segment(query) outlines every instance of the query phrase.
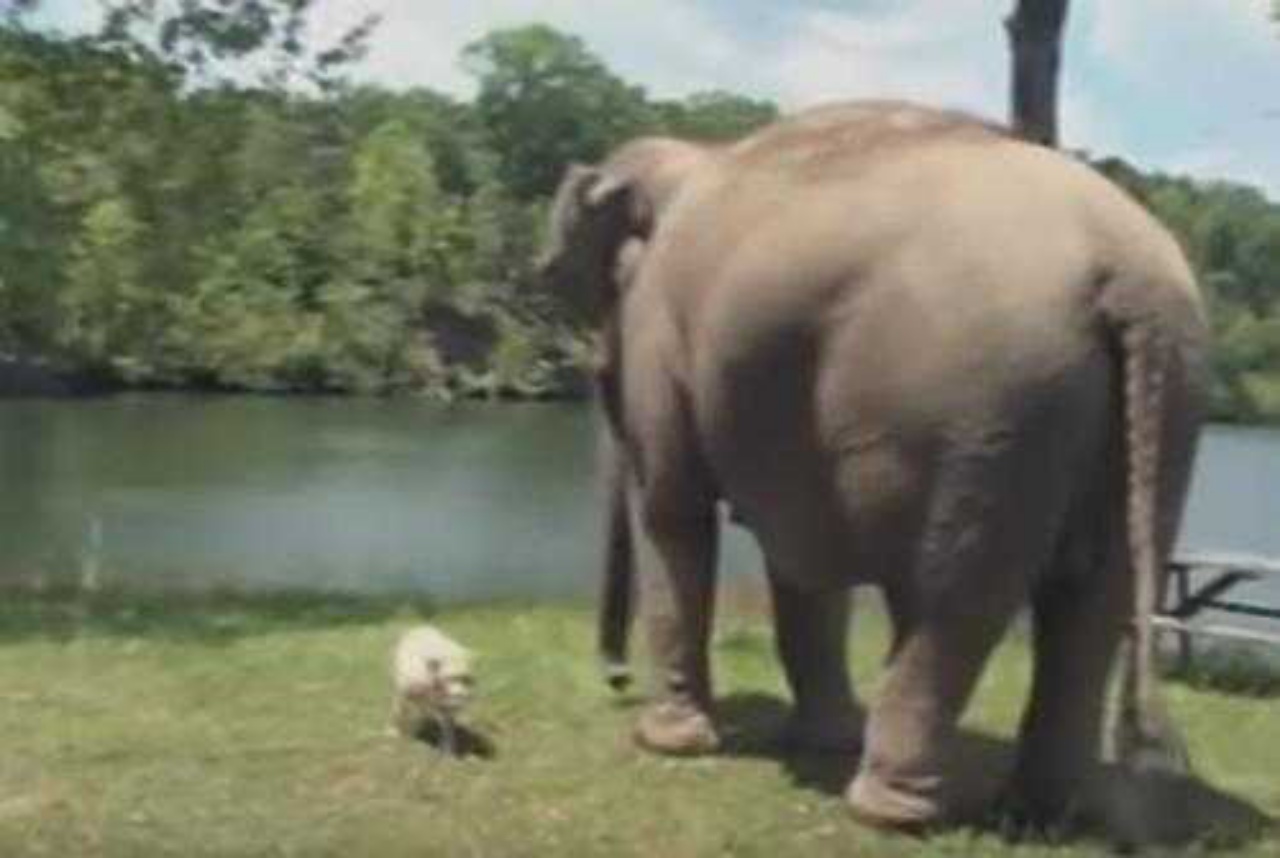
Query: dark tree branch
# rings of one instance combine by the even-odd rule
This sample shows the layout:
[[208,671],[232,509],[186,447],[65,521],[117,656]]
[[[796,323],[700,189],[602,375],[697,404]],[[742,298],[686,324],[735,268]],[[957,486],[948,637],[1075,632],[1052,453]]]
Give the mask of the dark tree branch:
[[1015,10],[1005,21],[1012,54],[1011,118],[1014,129],[1023,138],[1049,146],[1056,146],[1058,142],[1057,106],[1062,34],[1067,14],[1068,0],[1018,0]]

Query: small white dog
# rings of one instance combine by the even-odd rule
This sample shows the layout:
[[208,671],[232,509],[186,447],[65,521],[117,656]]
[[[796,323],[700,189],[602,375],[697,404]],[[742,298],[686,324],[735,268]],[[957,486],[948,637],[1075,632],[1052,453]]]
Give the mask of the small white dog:
[[440,749],[451,755],[457,754],[456,714],[469,702],[474,683],[471,652],[432,626],[420,625],[407,631],[400,638],[393,652],[392,673],[394,689],[391,717],[392,727],[402,736],[415,737],[429,720],[434,720],[440,728]]

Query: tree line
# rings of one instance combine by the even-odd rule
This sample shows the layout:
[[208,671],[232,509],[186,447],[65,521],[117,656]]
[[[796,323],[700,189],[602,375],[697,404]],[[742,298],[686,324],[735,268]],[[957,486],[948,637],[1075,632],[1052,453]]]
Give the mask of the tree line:
[[[567,163],[596,161],[621,141],[650,132],[703,140],[731,140],[777,117],[775,104],[720,91],[662,100],[618,76],[577,38],[541,25],[494,31],[468,46],[459,61],[476,82],[476,96],[464,101],[426,88],[397,91],[347,82],[377,21],[363,21],[332,44],[317,45],[306,30],[313,0],[232,0],[218,5],[109,0],[101,31],[73,36],[37,25],[28,0],[0,14],[0,357],[49,365],[107,385],[264,391],[417,392],[443,397],[571,395],[580,391],[591,340],[539,292],[533,268],[550,194]],[[1280,421],[1280,208],[1251,187],[1156,175],[1112,159],[1100,165],[1161,217],[1182,240],[1211,299],[1217,340],[1213,408],[1217,419]]]

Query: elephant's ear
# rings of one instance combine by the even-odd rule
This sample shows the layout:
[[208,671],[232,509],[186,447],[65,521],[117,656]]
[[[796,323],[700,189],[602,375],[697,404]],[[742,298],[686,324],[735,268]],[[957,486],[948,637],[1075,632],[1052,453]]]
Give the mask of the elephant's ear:
[[616,303],[620,290],[616,275],[621,250],[628,239],[647,236],[649,227],[647,209],[629,179],[605,168],[573,164],[567,168],[552,204],[546,249],[539,263],[540,271],[566,308],[592,322],[599,322]]
[[588,204],[587,200],[590,189],[600,181],[601,173],[597,168],[575,163],[567,166],[553,197],[551,206],[552,222],[558,225],[558,231],[563,231],[564,225],[576,220]]
[[599,169],[585,168],[590,172],[591,182],[585,189],[584,202],[590,207],[598,209],[612,205],[629,196],[631,192],[630,184],[620,177],[608,174]]
[[588,203],[588,194],[592,187],[600,181],[602,174],[599,168],[578,163],[571,163],[567,167],[561,181],[561,190],[571,196],[580,206]]
[[644,239],[648,237],[652,227],[652,208],[644,195],[631,179],[594,169],[595,177],[585,189],[584,205],[592,212],[619,225],[622,234],[619,237],[619,247],[624,239],[634,237]]

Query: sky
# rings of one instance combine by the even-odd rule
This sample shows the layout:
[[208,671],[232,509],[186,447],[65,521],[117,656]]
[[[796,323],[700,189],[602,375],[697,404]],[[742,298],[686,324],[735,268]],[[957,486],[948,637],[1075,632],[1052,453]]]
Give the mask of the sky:
[[[776,100],[789,110],[834,99],[893,96],[966,109],[997,119],[1007,114],[1008,52],[1001,22],[1014,0],[317,0],[316,35],[336,34],[371,11],[381,11],[384,20],[356,77],[394,87],[426,86],[467,98],[475,84],[458,62],[462,47],[492,29],[540,21],[579,36],[614,72],[664,98],[715,88]],[[1062,144],[1068,147],[1124,157],[1143,167],[1257,184],[1280,202],[1280,24],[1268,20],[1269,0],[1072,0],[1067,28],[1061,110]],[[46,0],[45,19],[72,29],[91,25],[97,4],[91,0]]]

